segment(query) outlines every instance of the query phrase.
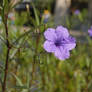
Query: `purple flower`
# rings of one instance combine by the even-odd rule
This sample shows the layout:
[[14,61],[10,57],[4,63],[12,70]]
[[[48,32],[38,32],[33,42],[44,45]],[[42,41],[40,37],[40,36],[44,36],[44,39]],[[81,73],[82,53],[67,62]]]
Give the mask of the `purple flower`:
[[76,15],[79,15],[80,13],[80,9],[79,11],[78,9],[74,11],[75,16]]
[[92,25],[90,29],[88,29],[89,36],[92,37]]
[[74,47],[75,49],[76,43],[75,38],[71,37],[69,34],[67,29],[62,26],[58,26],[56,29],[50,28],[48,28],[44,33],[44,37],[45,35],[46,41],[44,43],[44,48],[47,52],[51,53],[55,53],[54,54],[58,59],[63,60],[68,59],[70,55],[70,52],[69,51],[73,49]]

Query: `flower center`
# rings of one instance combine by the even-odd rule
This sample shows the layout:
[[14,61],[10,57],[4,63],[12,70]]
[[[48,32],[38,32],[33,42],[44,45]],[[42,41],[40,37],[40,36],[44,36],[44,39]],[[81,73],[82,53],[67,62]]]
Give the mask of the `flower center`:
[[64,39],[60,40],[62,39],[57,39],[55,42],[56,47],[57,46],[60,46],[66,43],[66,40]]
[[61,46],[61,41],[57,40],[55,43],[56,46]]

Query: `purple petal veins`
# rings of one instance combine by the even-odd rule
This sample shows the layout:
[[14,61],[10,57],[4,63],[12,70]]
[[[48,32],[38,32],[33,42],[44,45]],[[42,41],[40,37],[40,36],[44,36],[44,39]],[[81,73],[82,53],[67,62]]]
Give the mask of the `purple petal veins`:
[[44,48],[47,52],[51,53],[55,53],[54,54],[58,59],[63,60],[68,59],[70,55],[70,50],[74,49],[76,45],[76,41],[75,38],[74,38],[70,36],[68,31],[67,28],[66,28],[62,26],[58,26],[56,29],[50,28],[48,28],[44,33],[44,37],[45,35],[46,41],[44,43]]

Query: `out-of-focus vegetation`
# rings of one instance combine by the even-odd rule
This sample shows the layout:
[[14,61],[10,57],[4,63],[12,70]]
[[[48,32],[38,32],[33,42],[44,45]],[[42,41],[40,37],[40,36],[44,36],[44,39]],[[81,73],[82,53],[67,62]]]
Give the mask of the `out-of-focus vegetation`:
[[[43,32],[49,27],[55,27],[53,19],[46,23],[44,23],[43,18],[39,16],[40,14],[40,10],[35,8],[35,4],[33,4],[34,15],[34,19],[31,15],[30,17],[30,12],[22,12],[20,16],[18,13],[14,12],[15,20],[14,19],[14,24],[12,24],[12,20],[8,19],[8,24],[9,36],[8,38],[11,46],[12,46],[9,57],[9,63],[8,70],[7,85],[6,92],[92,92],[92,39],[87,36],[84,37],[87,38],[87,42],[83,43],[79,41],[77,41],[77,45],[75,49],[71,52],[71,56],[68,60],[62,61],[59,60],[55,58],[53,54],[50,54],[44,51],[43,47],[44,39]],[[5,63],[7,46],[6,45],[6,40],[4,24],[3,24],[1,20],[0,27],[0,92],[2,92],[2,83],[4,79],[4,75]],[[70,29],[72,29],[77,25],[80,23],[82,24],[86,23],[88,11],[87,10],[83,10],[79,15],[72,15],[68,18],[65,26]],[[44,4],[40,4],[42,8],[43,7],[46,6],[50,7],[50,3],[48,4],[44,3],[44,0],[43,0]],[[26,27],[23,25],[26,23],[30,23],[28,22],[29,20],[31,24],[30,24]],[[36,4],[39,6],[38,1]],[[48,0],[47,3],[50,1],[51,0]]]

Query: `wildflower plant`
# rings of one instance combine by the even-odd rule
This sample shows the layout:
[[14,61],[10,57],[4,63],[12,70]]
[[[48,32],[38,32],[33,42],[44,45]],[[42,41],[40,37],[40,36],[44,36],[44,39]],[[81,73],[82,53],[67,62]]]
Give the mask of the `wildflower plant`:
[[44,33],[44,37],[45,35],[46,40],[44,44],[44,48],[47,52],[51,52],[54,53],[54,54],[57,58],[61,60],[65,60],[65,59],[69,58],[70,54],[70,49],[71,51],[74,47],[75,49],[76,43],[75,38],[71,37],[68,31],[68,29],[62,26],[58,26],[56,29],[50,28],[48,28]]
[[92,37],[92,25],[90,29],[88,29],[89,36]]
[[76,15],[79,15],[80,13],[80,9],[79,11],[78,9],[74,11],[75,16]]
[[[72,37],[68,31],[68,29],[61,25],[54,28],[54,25],[51,23],[53,22],[44,24],[43,20],[39,18],[39,14],[38,11],[33,3],[30,4],[32,5],[34,12],[35,18],[31,18],[29,10],[29,6],[27,6],[27,12],[25,12],[24,16],[28,18],[27,19],[23,17],[19,18],[21,17],[16,16],[17,22],[16,24],[16,20],[15,20],[13,25],[12,26],[8,17],[9,14],[20,1],[16,3],[15,4],[16,0],[3,0],[3,1],[0,5],[0,14],[2,18],[1,21],[2,19],[0,26],[0,92],[91,92],[92,90],[92,62],[92,58],[91,56],[92,54],[91,49],[92,51],[92,46],[88,47],[89,45],[90,44],[85,45],[85,44],[81,45],[80,43],[76,43],[75,37]],[[33,25],[29,25],[29,27],[23,28],[23,23],[28,20],[32,21]],[[48,53],[52,53],[55,55],[50,54]],[[70,57],[70,52],[71,52],[71,56]],[[78,44],[77,48],[76,44]],[[64,62],[61,61],[64,60]]]

